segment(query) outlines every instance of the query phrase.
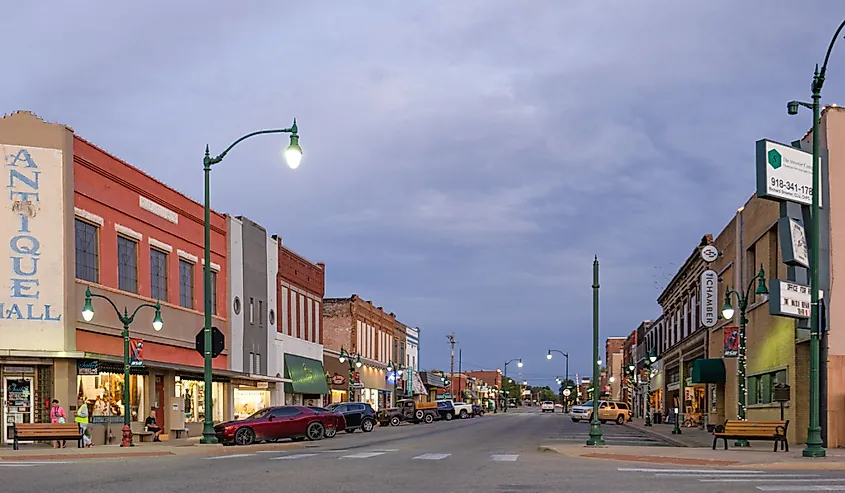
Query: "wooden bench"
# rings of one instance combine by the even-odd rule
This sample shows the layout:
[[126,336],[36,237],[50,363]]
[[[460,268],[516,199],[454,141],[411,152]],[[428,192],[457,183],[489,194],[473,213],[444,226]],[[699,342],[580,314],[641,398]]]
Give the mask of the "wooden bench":
[[718,439],[724,439],[724,450],[728,449],[728,439],[744,440],[773,441],[774,445],[773,451],[776,452],[779,444],[781,445],[781,450],[789,451],[789,447],[787,439],[787,433],[789,421],[767,421],[729,420],[723,425],[717,425],[713,434],[714,438],[712,447],[715,451]]
[[133,437],[134,442],[134,437],[138,437],[138,442],[152,441],[154,437],[154,433],[146,430],[146,428],[143,423],[135,422],[130,423],[130,427]]
[[170,429],[170,432],[174,435],[176,439],[179,439],[183,437],[188,437],[189,432],[189,428],[183,428],[179,429]]
[[19,450],[19,441],[76,440],[78,444],[78,448],[82,448],[82,430],[78,423],[66,423],[62,424],[54,423],[15,423],[14,427],[13,450]]

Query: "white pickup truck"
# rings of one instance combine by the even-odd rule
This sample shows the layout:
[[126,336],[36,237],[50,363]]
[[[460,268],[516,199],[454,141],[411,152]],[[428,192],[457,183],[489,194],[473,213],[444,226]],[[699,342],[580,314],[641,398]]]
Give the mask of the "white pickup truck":
[[448,415],[445,419],[449,420],[455,417],[460,417],[461,419],[465,419],[473,416],[472,405],[467,403],[460,402],[456,402],[449,400],[443,400],[437,402],[451,402],[454,408],[454,415]]

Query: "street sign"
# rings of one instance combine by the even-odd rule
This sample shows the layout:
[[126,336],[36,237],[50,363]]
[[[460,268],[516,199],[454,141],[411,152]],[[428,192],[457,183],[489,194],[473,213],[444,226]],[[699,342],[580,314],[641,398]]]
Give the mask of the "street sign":
[[708,264],[714,262],[718,258],[719,254],[718,250],[715,246],[711,245],[706,245],[701,249],[700,254],[702,259]]
[[781,244],[783,263],[794,266],[809,268],[809,258],[805,232],[805,229],[801,221],[790,217],[781,217],[778,221],[778,227],[780,235],[779,239]]
[[[212,343],[211,354],[212,358],[216,358],[225,348],[225,338],[223,333],[216,327],[212,327]],[[204,357],[205,353],[205,346],[204,329],[200,329],[195,338],[195,346],[198,353]]]
[[564,389],[563,394],[565,397],[569,397],[571,394],[571,393],[570,389]]
[[[813,192],[812,171],[812,154],[790,146],[764,139],[756,142],[757,191],[758,197],[781,202],[794,202],[805,205],[811,205]],[[819,206],[822,207],[822,197],[819,193]]]
[[700,317],[702,325],[706,327],[711,328],[715,326],[718,320],[718,274],[712,270],[706,270],[701,274],[700,281]]

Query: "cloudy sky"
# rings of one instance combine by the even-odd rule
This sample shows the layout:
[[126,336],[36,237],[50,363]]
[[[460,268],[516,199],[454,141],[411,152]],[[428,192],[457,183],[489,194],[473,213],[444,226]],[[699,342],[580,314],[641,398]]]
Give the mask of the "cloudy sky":
[[[641,320],[658,317],[657,294],[705,233],[718,234],[754,189],[754,141],[764,137],[787,142],[804,135],[811,117],[787,117],[784,102],[808,97],[813,65],[820,62],[845,9],[841,1],[762,0],[679,1],[675,0],[450,0],[270,1],[18,2],[2,0],[4,77],[0,78],[0,113],[24,109],[73,127],[80,135],[195,198],[202,197],[201,157],[206,144],[219,151],[244,132],[299,123],[305,156],[298,171],[287,170],[279,156],[287,141],[269,136],[240,145],[213,174],[213,207],[257,220],[306,257],[327,263],[327,296],[361,295],[422,329],[423,366],[448,368],[447,333],[455,332],[466,369],[497,368],[510,358],[524,358],[523,379],[546,384],[563,372],[562,361],[544,359],[548,347],[571,352],[571,373],[589,371],[591,341],[591,268],[594,254],[601,260],[601,337],[627,335]],[[845,102],[845,45],[832,58],[824,102]]]

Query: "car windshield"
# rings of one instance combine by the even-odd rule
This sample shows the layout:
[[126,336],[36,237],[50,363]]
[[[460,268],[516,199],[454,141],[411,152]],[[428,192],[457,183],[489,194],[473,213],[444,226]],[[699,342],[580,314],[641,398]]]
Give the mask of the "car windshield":
[[330,411],[333,411],[342,404],[338,403],[333,403],[333,404],[328,405],[326,409]]
[[319,413],[324,413],[331,412],[327,409],[322,407],[310,406],[309,405],[309,409]]
[[594,401],[590,400],[580,405],[583,407],[591,407],[593,406],[593,402]]
[[247,419],[259,419],[265,417],[272,410],[269,408],[265,408],[256,412],[248,417]]

